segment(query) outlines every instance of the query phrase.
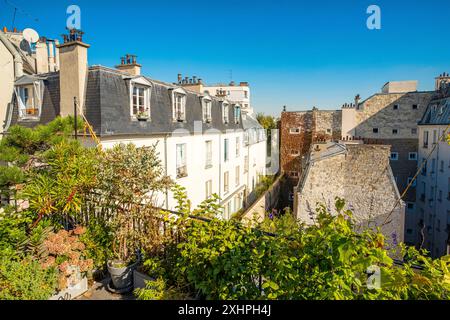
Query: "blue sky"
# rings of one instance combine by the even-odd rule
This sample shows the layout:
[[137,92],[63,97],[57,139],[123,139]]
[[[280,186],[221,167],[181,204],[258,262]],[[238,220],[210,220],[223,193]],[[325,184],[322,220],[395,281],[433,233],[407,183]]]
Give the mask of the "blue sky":
[[[289,110],[303,110],[315,106],[325,109],[336,109],[359,93],[364,98],[378,91],[385,82],[391,80],[419,80],[419,90],[433,90],[435,76],[445,71],[450,73],[450,0],[408,0],[384,1],[380,0],[264,1],[161,1],[93,1],[7,0],[20,7],[15,24],[19,29],[31,27],[49,38],[59,37],[65,32],[66,8],[73,3],[81,7],[82,15],[82,28],[86,33],[85,42],[91,44],[88,63],[114,66],[125,53],[136,54],[145,74],[153,78],[171,82],[175,81],[178,74],[202,77],[207,83],[230,82],[230,69],[234,81],[249,81],[252,87],[253,106],[259,111],[277,116],[285,104]],[[370,30],[366,27],[367,7],[373,3],[381,7],[382,30]],[[0,0],[0,25],[12,26],[13,8],[4,1]]]

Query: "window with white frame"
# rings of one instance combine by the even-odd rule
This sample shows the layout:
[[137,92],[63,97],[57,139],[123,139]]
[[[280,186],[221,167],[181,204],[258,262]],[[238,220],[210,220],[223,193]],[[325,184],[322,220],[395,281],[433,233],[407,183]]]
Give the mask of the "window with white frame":
[[131,116],[137,119],[144,119],[146,120],[150,118],[150,107],[151,91],[152,87],[151,83],[144,78],[138,77],[130,80],[130,112]]
[[204,97],[202,100],[203,118],[203,122],[208,123],[210,123],[212,120],[212,100],[208,97]]
[[229,191],[229,173],[228,171],[224,173],[224,194],[227,194]]
[[229,219],[231,215],[231,201],[228,201],[224,206],[224,219]]
[[211,198],[212,194],[212,180],[208,180],[205,184],[205,198],[207,199]]
[[249,158],[246,154],[244,161],[244,174],[248,173],[249,169]]
[[291,149],[290,153],[292,157],[293,156],[298,156],[300,155],[300,151],[297,149]]
[[186,150],[186,144],[177,144],[176,147],[176,169],[177,179],[187,177],[188,173],[187,171]]
[[236,137],[236,158],[240,157],[240,137]]
[[213,166],[212,161],[212,141],[206,141],[205,144],[206,155],[205,166],[208,169],[212,167]]
[[174,121],[178,122],[182,122],[186,121],[186,92],[182,89],[180,88],[172,91],[173,113],[173,117]]
[[410,152],[408,156],[408,159],[412,161],[417,161],[418,158],[417,153],[418,152]]
[[235,106],[234,109],[234,120],[235,124],[239,124],[240,122],[241,110],[240,106]]
[[301,128],[297,127],[295,128],[290,128],[289,131],[290,134],[300,134],[301,132]]
[[237,166],[235,169],[235,184],[237,188],[240,184],[240,166]]
[[229,139],[224,139],[224,162],[230,161],[229,160]]
[[229,122],[229,104],[224,102],[223,104],[222,102],[222,110],[223,122],[224,124],[228,124]]
[[398,152],[391,152],[390,160],[393,161],[397,161],[399,159],[399,155]]
[[21,85],[17,85],[14,89],[17,100],[19,112],[19,119],[29,119],[31,120],[40,118],[41,113],[43,96],[44,84],[42,80],[38,80],[36,81],[31,81],[28,83]]

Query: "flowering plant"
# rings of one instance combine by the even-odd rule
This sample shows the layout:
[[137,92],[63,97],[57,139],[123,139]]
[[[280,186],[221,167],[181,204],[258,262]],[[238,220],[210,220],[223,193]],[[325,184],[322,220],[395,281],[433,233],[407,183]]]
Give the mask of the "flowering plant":
[[64,288],[68,286],[74,285],[80,281],[80,275],[92,269],[93,265],[93,259],[86,259],[84,255],[85,245],[80,241],[79,236],[85,233],[85,228],[79,227],[71,231],[61,230],[56,233],[51,233],[46,239],[43,244],[48,254],[48,255],[40,261],[43,268],[57,267],[59,271],[59,287]]

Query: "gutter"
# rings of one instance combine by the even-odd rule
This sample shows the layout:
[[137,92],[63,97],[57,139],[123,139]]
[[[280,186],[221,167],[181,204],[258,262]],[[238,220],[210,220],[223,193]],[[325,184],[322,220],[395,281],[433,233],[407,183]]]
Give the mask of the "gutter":
[[6,37],[6,36],[1,30],[0,32],[0,40],[10,52],[13,56],[14,62],[14,68],[15,80],[23,75],[23,61],[21,55]]

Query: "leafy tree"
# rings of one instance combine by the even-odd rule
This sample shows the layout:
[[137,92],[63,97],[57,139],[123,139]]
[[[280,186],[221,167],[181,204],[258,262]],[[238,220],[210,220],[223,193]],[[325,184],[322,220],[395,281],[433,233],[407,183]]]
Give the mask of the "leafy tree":
[[96,189],[99,193],[97,206],[113,209],[114,214],[106,222],[114,235],[114,239],[112,248],[115,258],[122,263],[128,264],[134,260],[137,249],[149,253],[158,248],[162,240],[160,231],[161,221],[158,199],[161,193],[171,186],[171,180],[165,176],[155,146],[139,148],[132,144],[125,145],[121,144],[105,151],[101,154],[97,170],[97,182]]
[[[232,222],[215,219],[208,223],[190,219],[184,224],[183,239],[179,244],[175,256],[174,272],[178,274],[177,281],[185,281],[193,292],[200,292],[201,296],[210,299],[327,299],[450,299],[450,256],[435,260],[428,258],[426,252],[401,246],[400,251],[405,260],[402,266],[396,264],[392,257],[396,253],[387,248],[383,235],[377,231],[367,230],[361,233],[355,232],[352,211],[344,211],[344,200],[337,199],[336,204],[337,216],[332,216],[324,206],[319,207],[317,225],[305,226],[293,220],[275,219],[270,222],[265,221],[259,228],[277,232],[276,236]],[[379,278],[368,278],[371,271],[379,271]],[[376,283],[368,280],[379,279],[379,289]]]
[[264,129],[269,130],[273,129],[277,129],[277,122],[275,118],[273,116],[265,115],[262,113],[258,113],[257,115],[257,119],[258,121]]

